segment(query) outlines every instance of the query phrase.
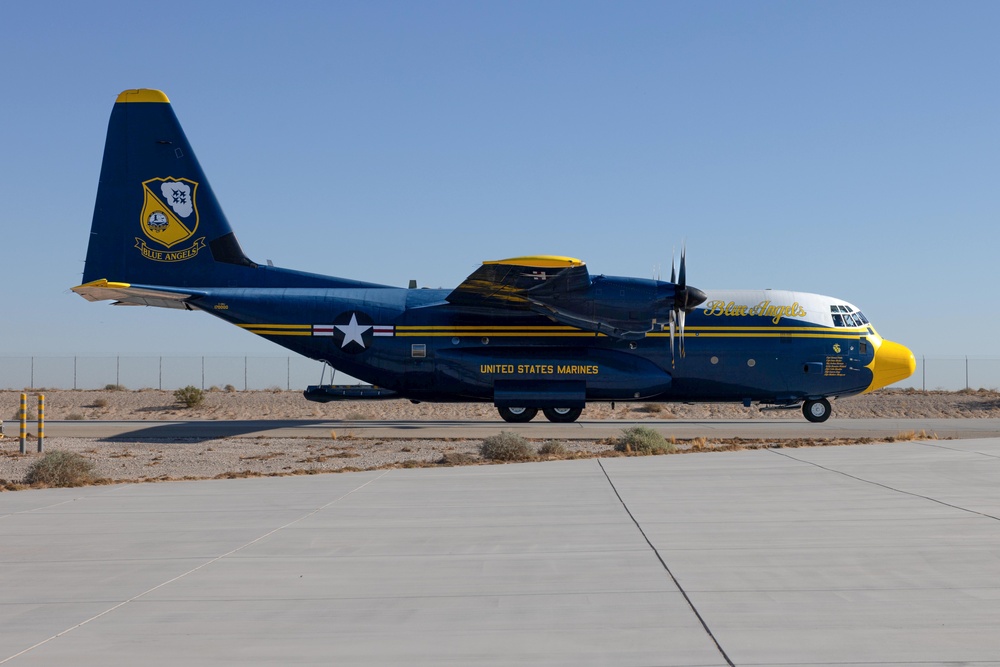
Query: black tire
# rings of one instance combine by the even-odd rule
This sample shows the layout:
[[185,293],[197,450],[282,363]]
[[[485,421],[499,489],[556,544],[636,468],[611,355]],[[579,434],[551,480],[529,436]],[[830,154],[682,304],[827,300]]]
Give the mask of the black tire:
[[556,423],[570,423],[575,421],[582,414],[582,408],[544,408],[543,413],[548,421]]
[[827,399],[822,398],[817,400],[806,400],[803,405],[803,414],[808,421],[815,423],[825,422],[830,417],[832,410],[830,403]]
[[498,412],[503,420],[510,423],[523,423],[530,422],[537,414],[538,408],[516,407],[498,407]]

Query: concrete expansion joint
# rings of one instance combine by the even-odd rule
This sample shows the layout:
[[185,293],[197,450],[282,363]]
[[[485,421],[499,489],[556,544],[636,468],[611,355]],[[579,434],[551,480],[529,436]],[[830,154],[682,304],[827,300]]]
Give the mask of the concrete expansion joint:
[[867,484],[885,489],[892,492],[925,500],[947,507],[993,520],[1000,521],[1000,517],[946,502],[936,498],[914,492],[908,491],[872,480],[867,479],[813,462],[801,459],[786,453],[771,448],[764,451],[783,456],[797,462],[805,464]]
[[649,547],[689,606],[708,636],[712,641],[729,667],[736,667],[734,663],[721,645],[686,591],[672,572],[662,556],[653,544],[627,505],[600,459],[596,459],[598,464],[619,501]]

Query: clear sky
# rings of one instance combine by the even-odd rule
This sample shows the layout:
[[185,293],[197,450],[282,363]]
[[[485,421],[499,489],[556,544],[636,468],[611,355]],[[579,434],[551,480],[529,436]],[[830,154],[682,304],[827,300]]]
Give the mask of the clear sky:
[[285,350],[202,313],[91,304],[67,290],[80,282],[109,113],[121,89],[144,87],[165,90],[246,253],[257,262],[389,284],[453,287],[485,260],[530,254],[570,255],[585,260],[594,274],[651,276],[657,264],[667,277],[672,250],[687,242],[689,283],[704,288],[783,288],[838,296],[862,308],[881,333],[923,355],[995,355],[1000,312],[996,289],[1000,212],[1000,2],[555,2],[255,2],[38,2],[8,5],[0,29],[0,200],[3,319],[0,356],[125,355],[283,355]]

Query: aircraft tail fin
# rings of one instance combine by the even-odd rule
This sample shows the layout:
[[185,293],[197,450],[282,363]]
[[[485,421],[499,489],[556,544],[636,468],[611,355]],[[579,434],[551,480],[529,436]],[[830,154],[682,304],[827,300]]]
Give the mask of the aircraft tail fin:
[[85,283],[101,279],[179,286],[219,286],[237,283],[237,275],[257,267],[243,252],[165,95],[160,90],[126,90],[118,96],[110,119],[83,280]]
[[166,95],[155,89],[126,90],[118,96],[110,118],[83,279],[84,284],[106,282],[173,287],[350,287],[368,284],[328,276],[258,265],[244,254],[181,127]]

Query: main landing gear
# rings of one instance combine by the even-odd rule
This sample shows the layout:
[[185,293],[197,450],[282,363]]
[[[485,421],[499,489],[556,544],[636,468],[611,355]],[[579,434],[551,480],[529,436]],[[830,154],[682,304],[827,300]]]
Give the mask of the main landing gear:
[[[538,413],[538,408],[520,407],[498,407],[498,412],[503,420],[510,423],[525,423],[531,421]],[[582,408],[544,408],[543,413],[550,422],[561,423],[567,423],[574,422],[582,414]]]
[[816,400],[806,400],[803,404],[802,410],[805,417],[808,421],[816,423],[824,422],[829,418],[832,411],[830,402],[824,398]]

